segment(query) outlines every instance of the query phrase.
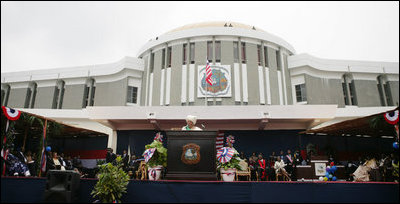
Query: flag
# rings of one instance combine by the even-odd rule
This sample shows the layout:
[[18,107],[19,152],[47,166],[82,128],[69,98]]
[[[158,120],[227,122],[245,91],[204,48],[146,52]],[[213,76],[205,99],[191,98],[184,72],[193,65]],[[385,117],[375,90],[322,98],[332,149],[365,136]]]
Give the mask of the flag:
[[40,175],[41,173],[41,172],[45,172],[46,170],[46,161],[45,148],[46,134],[47,120],[45,120],[43,131],[43,135],[42,154],[41,164]]
[[212,81],[211,76],[212,78],[212,73],[211,68],[209,64],[209,62],[207,59],[206,68],[206,81],[211,87],[212,85]]
[[224,140],[224,134],[223,132],[219,132],[216,138],[216,150],[217,150],[223,147],[224,145],[223,146]]

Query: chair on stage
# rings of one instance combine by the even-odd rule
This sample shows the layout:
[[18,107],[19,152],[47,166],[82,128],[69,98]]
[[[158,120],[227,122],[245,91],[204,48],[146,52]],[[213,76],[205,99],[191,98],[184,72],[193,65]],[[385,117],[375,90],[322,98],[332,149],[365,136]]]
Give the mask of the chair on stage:
[[245,169],[246,170],[242,171],[237,170],[236,172],[236,176],[235,180],[238,181],[238,177],[241,176],[246,176],[248,181],[252,180],[251,179],[251,172],[250,168],[247,163],[243,160],[242,159],[239,163],[239,167],[240,165],[241,169]]
[[276,181],[279,181],[279,177],[283,178],[282,179],[282,181],[289,181],[281,172],[277,172],[279,173],[276,173]]
[[136,172],[136,179],[139,179],[139,173],[141,176],[140,180],[147,180],[147,170],[146,163],[145,161],[141,161],[141,162],[137,171]]

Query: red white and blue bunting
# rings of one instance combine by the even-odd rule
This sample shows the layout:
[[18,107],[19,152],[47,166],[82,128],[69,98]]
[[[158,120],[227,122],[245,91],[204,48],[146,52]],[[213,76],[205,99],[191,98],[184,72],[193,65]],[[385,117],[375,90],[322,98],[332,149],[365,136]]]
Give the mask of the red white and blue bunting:
[[220,149],[217,152],[217,159],[220,163],[224,163],[229,162],[232,158],[234,154],[234,149],[233,149],[229,147],[224,147]]
[[399,110],[395,110],[397,111],[393,111],[385,113],[384,116],[385,120],[390,124],[394,125],[399,122]]
[[13,121],[18,120],[21,114],[21,112],[17,110],[3,106],[2,105],[2,109],[4,114],[8,119]]
[[163,134],[162,136],[160,132],[158,132],[154,138],[154,140],[156,140],[160,142],[163,142]]
[[145,152],[143,154],[143,155],[145,159],[146,164],[151,158],[154,154],[156,150],[156,148],[152,148],[145,150]]
[[229,143],[232,144],[235,142],[234,137],[235,136],[229,135],[226,139],[226,143],[229,144]]

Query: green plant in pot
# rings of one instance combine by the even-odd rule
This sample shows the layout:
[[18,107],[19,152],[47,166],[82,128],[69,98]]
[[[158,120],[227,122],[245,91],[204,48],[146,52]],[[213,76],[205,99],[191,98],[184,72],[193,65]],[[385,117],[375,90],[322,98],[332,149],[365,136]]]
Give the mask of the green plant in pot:
[[94,189],[91,193],[95,199],[96,196],[100,201],[104,203],[121,202],[122,193],[126,193],[128,182],[129,184],[129,175],[123,171],[122,164],[122,159],[119,155],[116,159],[116,166],[110,163],[99,165],[99,169],[100,168],[98,177],[99,179],[94,188]]
[[148,173],[149,177],[149,180],[158,180],[160,177],[162,168],[166,167],[167,165],[167,149],[163,146],[162,139],[163,136],[159,133],[157,133],[152,143],[145,146],[145,151],[143,154],[146,163],[149,171]]
[[242,161],[239,154],[235,148],[233,148],[234,139],[232,135],[228,136],[227,141],[228,147],[224,147],[218,150],[217,153],[217,169],[221,172],[223,180],[226,181],[233,181],[234,179],[236,170],[243,170],[239,163]]

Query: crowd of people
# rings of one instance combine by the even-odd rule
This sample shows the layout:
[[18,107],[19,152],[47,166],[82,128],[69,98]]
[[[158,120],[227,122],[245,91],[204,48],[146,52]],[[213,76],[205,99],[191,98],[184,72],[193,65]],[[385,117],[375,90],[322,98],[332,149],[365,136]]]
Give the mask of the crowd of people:
[[254,151],[250,157],[245,156],[244,152],[241,152],[240,157],[243,161],[247,162],[251,172],[251,180],[256,181],[254,180],[263,181],[276,181],[276,174],[282,175],[284,179],[289,180],[297,180],[296,175],[296,171],[294,171],[295,167],[303,162],[303,158],[300,155],[300,151],[296,150],[293,155],[289,148],[285,154],[283,150],[281,150],[278,156],[274,151],[269,157],[264,157],[262,153],[257,154]]
[[138,157],[134,154],[132,155],[128,155],[127,150],[124,150],[122,155],[117,154],[113,153],[113,149],[112,148],[108,148],[107,151],[106,159],[106,163],[111,163],[115,165],[116,163],[116,158],[119,156],[121,156],[122,162],[122,167],[125,172],[129,174],[130,179],[136,179],[136,173],[135,173],[139,168],[140,162],[145,160],[144,159],[142,156]]

